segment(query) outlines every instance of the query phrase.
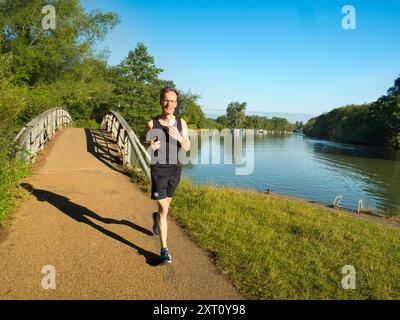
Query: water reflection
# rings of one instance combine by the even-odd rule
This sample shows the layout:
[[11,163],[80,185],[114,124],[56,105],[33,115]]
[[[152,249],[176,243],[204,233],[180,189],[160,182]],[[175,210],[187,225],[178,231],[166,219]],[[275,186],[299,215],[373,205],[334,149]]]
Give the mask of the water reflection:
[[[307,144],[315,155],[317,159],[325,164],[327,169],[339,179],[343,179],[339,183],[344,184],[348,179],[352,179],[352,184],[365,193],[368,202],[370,206],[386,214],[400,214],[400,169],[399,152],[395,152],[381,148],[362,146],[356,146],[333,143],[326,141],[311,140],[305,139]],[[354,194],[357,190],[352,190]]]

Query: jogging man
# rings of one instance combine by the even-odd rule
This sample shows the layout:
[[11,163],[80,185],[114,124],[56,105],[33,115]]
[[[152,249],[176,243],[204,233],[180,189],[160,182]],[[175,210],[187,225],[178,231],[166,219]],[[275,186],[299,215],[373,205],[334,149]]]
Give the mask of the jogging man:
[[179,153],[182,147],[184,151],[190,150],[190,142],[188,136],[187,123],[183,119],[176,116],[174,114],[178,101],[178,93],[176,89],[169,87],[164,87],[160,93],[160,102],[162,109],[162,114],[154,118],[148,122],[144,134],[152,147],[151,182],[152,182],[151,199],[157,200],[158,208],[158,212],[153,212],[153,233],[160,236],[161,250],[161,257],[164,263],[171,263],[172,261],[167,245],[167,217],[171,201],[181,177],[182,166],[179,160]]

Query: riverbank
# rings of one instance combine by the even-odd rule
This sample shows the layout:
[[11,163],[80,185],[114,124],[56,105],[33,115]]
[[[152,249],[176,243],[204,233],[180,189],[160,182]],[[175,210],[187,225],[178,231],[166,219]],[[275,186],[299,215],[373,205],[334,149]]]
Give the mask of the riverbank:
[[279,199],[288,199],[305,203],[315,206],[317,208],[323,209],[341,214],[345,214],[356,218],[361,219],[372,221],[384,225],[400,228],[400,220],[398,216],[388,216],[374,212],[371,210],[367,210],[363,209],[358,213],[354,210],[348,208],[340,207],[331,207],[331,205],[320,202],[314,200],[310,200],[298,197],[273,193],[263,192],[259,192],[262,194]]
[[[218,187],[210,185],[194,186],[187,179],[183,179],[172,203],[171,212],[199,245],[209,251],[219,269],[226,273],[234,284],[250,299],[400,299],[400,229],[362,219],[358,216],[278,195],[266,195],[256,191]],[[356,290],[344,290],[341,283],[344,276],[341,269],[347,265],[355,266],[356,274]]]

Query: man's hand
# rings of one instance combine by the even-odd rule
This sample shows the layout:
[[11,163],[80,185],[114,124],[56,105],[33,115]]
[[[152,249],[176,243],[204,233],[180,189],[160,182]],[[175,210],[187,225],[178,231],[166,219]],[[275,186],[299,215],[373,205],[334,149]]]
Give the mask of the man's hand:
[[179,131],[176,127],[170,126],[168,130],[169,135],[173,138],[177,140],[185,151],[189,151],[191,146],[190,144],[190,140],[188,136],[188,131],[186,122],[182,119],[181,118],[182,124],[182,136]]
[[173,126],[169,126],[168,132],[170,136],[176,140],[181,143],[184,139],[179,132],[177,128]]
[[151,143],[151,148],[154,150],[156,150],[160,148],[160,141],[155,141],[159,138],[157,137],[156,137],[152,139],[150,145]]

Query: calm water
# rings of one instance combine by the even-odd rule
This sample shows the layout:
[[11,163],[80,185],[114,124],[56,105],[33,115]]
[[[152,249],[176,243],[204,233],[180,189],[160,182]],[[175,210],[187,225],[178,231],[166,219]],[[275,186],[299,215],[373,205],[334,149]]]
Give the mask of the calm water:
[[[196,185],[210,182],[223,186],[231,186],[247,188],[263,191],[267,188],[271,188],[273,192],[301,197],[326,203],[331,203],[336,195],[344,195],[340,206],[356,210],[358,200],[363,199],[365,208],[370,208],[387,215],[400,214],[400,152],[393,152],[379,148],[336,143],[323,140],[317,140],[298,135],[287,135],[279,136],[267,135],[255,135],[254,142],[254,151],[255,157],[253,174],[243,176],[235,175],[235,168],[239,168],[238,164],[219,164],[201,164],[201,153],[206,147],[203,141],[203,146],[198,148],[197,152],[193,150],[191,156],[191,160],[198,159],[198,164],[194,164],[184,167],[183,174],[193,180]],[[220,154],[223,155],[223,142],[221,141]],[[217,148],[216,144],[210,143],[211,147]],[[243,146],[243,155],[245,155],[245,146]]]

